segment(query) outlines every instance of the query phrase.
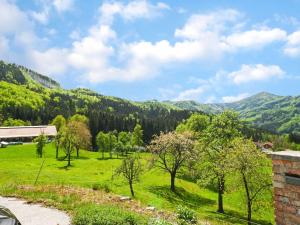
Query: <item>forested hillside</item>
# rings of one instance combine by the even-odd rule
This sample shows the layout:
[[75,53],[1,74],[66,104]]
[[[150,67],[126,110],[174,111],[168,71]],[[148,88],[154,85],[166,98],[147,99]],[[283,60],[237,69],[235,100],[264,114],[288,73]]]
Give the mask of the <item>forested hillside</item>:
[[189,110],[199,110],[208,113],[218,113],[223,111],[226,109],[231,109],[236,111],[240,113],[241,117],[250,122],[257,127],[274,132],[283,133],[300,132],[300,96],[280,96],[264,92],[262,92],[255,95],[239,101],[233,103],[209,104],[203,104],[192,101],[187,101],[173,102],[169,101],[165,103],[167,103],[175,106],[182,109]]
[[48,124],[55,116],[60,114],[67,118],[77,113],[85,115],[90,119],[90,127],[93,138],[100,130],[105,131],[115,130],[120,131],[132,131],[137,121],[141,124],[144,130],[144,138],[147,143],[154,134],[158,134],[161,131],[167,131],[175,129],[176,125],[191,114],[191,111],[178,109],[158,102],[137,103],[122,99],[113,97],[104,96],[87,89],[81,89],[65,90],[59,87],[59,84],[47,77],[38,74],[28,69],[12,64],[8,64],[0,61],[0,120],[3,125],[10,125],[11,118],[26,121],[26,124]]

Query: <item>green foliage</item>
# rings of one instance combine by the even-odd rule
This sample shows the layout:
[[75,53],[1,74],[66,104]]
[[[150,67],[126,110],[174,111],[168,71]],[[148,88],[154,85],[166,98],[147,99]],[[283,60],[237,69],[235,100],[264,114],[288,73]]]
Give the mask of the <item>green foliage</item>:
[[106,183],[97,183],[92,185],[92,189],[96,191],[97,190],[102,190],[106,192],[107,193],[111,192],[111,190],[108,184]]
[[32,124],[28,121],[23,121],[19,119],[8,118],[7,120],[3,121],[2,125],[5,126],[9,127],[10,126],[29,126]]
[[69,120],[72,121],[74,121],[81,122],[87,125],[89,124],[89,120],[86,116],[78,114],[73,115]]
[[56,126],[57,131],[59,132],[66,124],[66,119],[62,116],[64,115],[57,115],[53,120],[51,123],[52,125]]
[[177,209],[177,217],[179,225],[186,225],[193,224],[197,224],[197,218],[195,212],[184,206],[179,206]]
[[47,141],[47,137],[43,134],[40,135],[36,138],[33,140],[38,143],[36,145],[36,150],[37,156],[41,158],[42,156],[43,158],[43,151],[45,144],[46,146]]
[[102,153],[102,158],[104,158],[104,152],[109,149],[110,139],[109,135],[108,134],[101,131],[97,134],[96,138],[96,142],[99,149]]
[[78,209],[72,221],[72,224],[77,225],[142,225],[146,225],[147,224],[147,220],[141,216],[138,216],[138,215],[121,209],[116,207],[107,205],[103,206],[97,206],[87,205],[89,206],[85,206]]
[[144,145],[143,140],[143,132],[142,128],[140,124],[136,124],[136,125],[133,131],[132,136],[132,146],[142,146]]
[[252,211],[255,203],[258,207],[265,203],[264,198],[260,201],[259,197],[265,195],[266,191],[270,191],[272,184],[272,174],[270,170],[267,169],[271,167],[271,162],[263,152],[259,149],[256,146],[251,140],[241,138],[237,138],[232,141],[233,150],[227,154],[226,158],[229,166],[234,174],[235,179],[234,186],[237,188],[242,187],[244,190],[246,198],[247,215],[248,221],[252,221]]
[[193,132],[196,133],[200,133],[204,130],[206,129],[210,122],[210,120],[209,116],[200,114],[194,113],[184,122],[180,124],[177,126],[176,131],[181,133],[187,131]]

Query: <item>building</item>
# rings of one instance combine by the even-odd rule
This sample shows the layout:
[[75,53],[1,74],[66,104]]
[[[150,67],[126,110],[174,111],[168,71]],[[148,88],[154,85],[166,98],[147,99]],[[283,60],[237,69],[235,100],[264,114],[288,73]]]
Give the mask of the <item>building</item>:
[[275,152],[269,153],[272,159],[273,167],[273,176],[274,198],[275,216],[275,220],[277,225],[300,225],[300,151],[294,151],[288,150],[286,151]]
[[36,137],[37,137],[42,134],[43,134],[48,137],[54,137],[57,135],[57,131],[55,126],[20,126],[16,127],[0,127],[0,141],[7,140],[11,141],[16,140],[31,140]]

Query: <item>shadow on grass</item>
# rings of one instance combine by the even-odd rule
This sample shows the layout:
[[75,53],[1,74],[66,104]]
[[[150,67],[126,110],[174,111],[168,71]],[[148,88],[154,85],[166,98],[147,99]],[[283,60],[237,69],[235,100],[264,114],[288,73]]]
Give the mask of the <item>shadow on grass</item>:
[[[248,224],[247,220],[246,215],[232,210],[225,210],[225,213],[223,214],[212,211],[208,211],[210,214],[210,216],[207,216],[206,219],[210,219],[218,221],[223,221],[227,223],[234,224]],[[268,221],[264,220],[256,220],[254,219],[252,220],[253,224],[268,225],[272,225],[272,223]]]
[[149,191],[167,200],[174,205],[184,205],[191,208],[195,209],[204,205],[214,205],[216,201],[207,198],[201,197],[199,195],[192,193],[186,191],[185,189],[177,187],[175,193],[171,192],[170,187],[168,186],[153,186],[148,188]]
[[[71,160],[75,160],[78,159],[83,160],[87,160],[91,158],[84,156],[78,156],[80,157],[75,156],[71,156]],[[57,158],[57,161],[67,161],[68,160],[66,156],[61,156]]]
[[69,170],[73,168],[73,167],[72,163],[70,166],[66,166],[68,165],[58,167],[58,169],[63,170]]

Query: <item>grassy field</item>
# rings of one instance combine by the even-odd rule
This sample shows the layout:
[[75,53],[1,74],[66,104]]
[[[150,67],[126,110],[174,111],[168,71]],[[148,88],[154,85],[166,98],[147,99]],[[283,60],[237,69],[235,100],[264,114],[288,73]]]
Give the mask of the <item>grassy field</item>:
[[[80,151],[80,157],[72,159],[72,166],[68,168],[65,167],[66,161],[55,160],[55,151],[52,144],[48,144],[45,148],[44,159],[37,158],[35,152],[35,145],[31,144],[25,144],[21,146],[10,146],[0,150],[0,187],[1,185],[0,194],[17,192],[23,194],[25,198],[33,197],[34,193],[30,192],[21,192],[16,189],[8,190],[10,186],[21,185],[33,185],[43,160],[44,165],[37,183],[38,188],[48,185],[70,185],[74,187],[83,187],[89,189],[93,187],[103,187],[113,193],[123,195],[130,195],[128,186],[121,177],[116,177],[112,178],[114,171],[121,163],[121,159],[108,159],[102,160],[100,153],[94,152]],[[215,221],[215,224],[221,224],[218,219],[226,220],[230,224],[246,224],[245,222],[229,217],[234,216],[240,218],[245,218],[246,211],[242,193],[238,192],[226,193],[224,197],[224,203],[226,215],[219,215],[215,213],[217,206],[217,194],[209,189],[202,188],[191,182],[181,179],[176,179],[177,190],[176,194],[169,192],[169,175],[157,169],[148,170],[145,166],[145,173],[140,177],[140,182],[135,184],[136,199],[144,205],[156,206],[156,208],[171,211],[175,210],[177,206],[184,205],[196,211],[200,219],[204,220]],[[266,204],[255,210],[253,218],[260,224],[274,224],[273,209],[270,204]],[[145,152],[142,156],[145,164],[150,155]],[[272,199],[271,194],[265,197],[267,203],[271,203]],[[35,192],[38,196],[43,195],[39,192]],[[47,195],[43,198],[52,198]]]

